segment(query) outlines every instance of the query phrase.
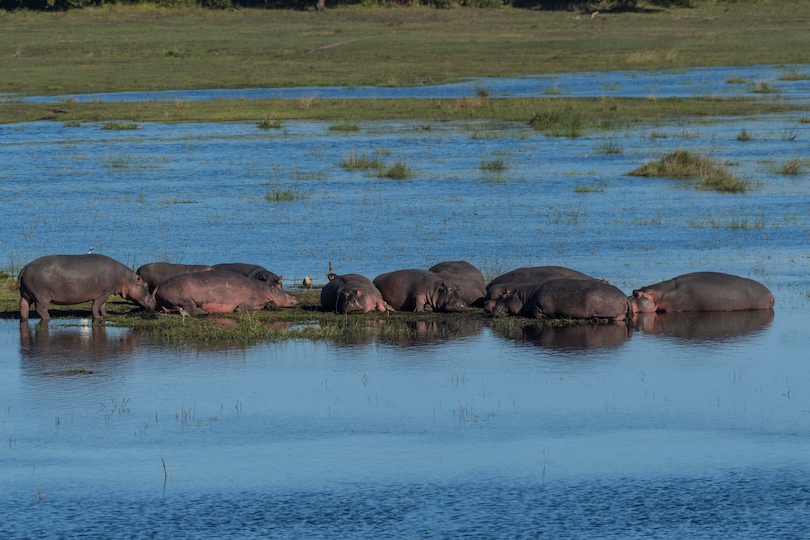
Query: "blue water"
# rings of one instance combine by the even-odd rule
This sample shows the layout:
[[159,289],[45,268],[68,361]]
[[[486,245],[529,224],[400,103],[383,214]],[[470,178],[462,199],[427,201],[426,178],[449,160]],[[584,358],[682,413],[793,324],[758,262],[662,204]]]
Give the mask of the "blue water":
[[[330,131],[328,122],[286,122],[281,129],[264,131],[253,125],[141,125],[139,131],[111,132],[92,122],[76,128],[48,121],[0,126],[0,242],[0,267],[13,274],[34,257],[55,253],[105,253],[132,267],[158,260],[189,263],[254,262],[285,276],[285,287],[293,290],[305,274],[323,284],[331,261],[337,272],[369,275],[465,258],[491,277],[520,266],[559,263],[609,280],[626,291],[688,272],[713,269],[750,277],[766,284],[777,298],[774,312],[641,318],[630,328],[617,325],[540,330],[490,326],[489,322],[414,325],[412,335],[397,341],[362,339],[356,344],[296,341],[239,348],[169,347],[133,332],[73,318],[20,326],[13,311],[0,318],[0,538],[538,538],[798,538],[808,529],[810,338],[810,146],[810,127],[800,114],[681,121],[569,138],[548,138],[519,122],[370,122],[349,133]],[[689,181],[630,177],[626,172],[679,147],[726,161],[753,188],[745,194],[729,195],[696,190]],[[353,153],[405,161],[416,176],[400,182],[342,168],[340,162]],[[782,163],[798,158],[805,169],[795,177],[778,174]],[[296,193],[293,202],[271,202],[264,196],[282,189]],[[507,166],[502,172],[484,171],[481,164],[500,158]],[[737,140],[744,128],[755,140]]]
[[[220,99],[368,99],[395,99],[408,98],[437,99],[475,97],[485,90],[491,98],[519,97],[589,97],[630,98],[751,97],[806,101],[810,86],[810,80],[779,80],[784,76],[810,74],[810,66],[803,64],[749,66],[696,68],[673,70],[594,72],[549,74],[507,78],[473,78],[457,83],[433,86],[399,87],[330,87],[216,89],[149,92],[126,92],[49,96],[19,96],[11,94],[0,94],[0,98],[45,103],[55,103],[67,100],[83,102],[139,101],[165,101],[169,102]],[[756,83],[767,83],[779,93],[753,93]],[[741,83],[728,83],[730,79],[741,79]]]

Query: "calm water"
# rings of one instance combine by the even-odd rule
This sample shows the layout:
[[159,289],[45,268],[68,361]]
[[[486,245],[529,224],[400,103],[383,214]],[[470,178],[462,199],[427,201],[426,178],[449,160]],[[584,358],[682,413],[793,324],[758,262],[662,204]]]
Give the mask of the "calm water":
[[105,93],[55,96],[21,96],[0,94],[0,98],[49,103],[71,100],[86,102],[132,101],[191,101],[217,99],[297,99],[301,98],[342,99],[376,98],[380,99],[425,98],[431,99],[473,97],[484,90],[492,97],[536,97],[540,96],[638,98],[657,97],[735,97],[739,96],[773,98],[775,94],[752,92],[757,84],[766,83],[777,90],[780,99],[807,101],[810,93],[810,80],[782,80],[797,75],[806,77],[810,72],[810,66],[803,64],[695,68],[678,70],[593,72],[527,76],[511,78],[473,78],[460,83],[432,86],[402,87],[352,87],[264,88]]
[[[0,537],[241,538],[634,538],[803,537],[810,503],[810,249],[810,173],[788,176],[776,173],[787,160],[810,158],[810,128],[797,114],[660,125],[570,139],[547,138],[519,123],[366,123],[352,133],[330,132],[328,123],[292,122],[266,133],[251,125],[144,125],[136,132],[104,132],[97,123],[71,128],[50,122],[0,126],[1,265],[10,270],[48,253],[105,253],[133,266],[162,259],[178,262],[255,261],[284,276],[289,288],[306,274],[323,284],[330,260],[337,272],[369,274],[466,258],[490,276],[523,265],[562,264],[608,279],[625,291],[697,269],[726,271],[763,281],[776,295],[775,312],[643,318],[632,329],[621,326],[500,331],[485,324],[419,325],[407,341],[347,345],[325,342],[269,343],[243,349],[165,348],[128,330],[95,326],[85,319],[57,319],[46,327],[0,319]],[[682,181],[628,177],[629,170],[678,147],[724,159],[755,188],[740,196],[697,191]],[[352,153],[406,161],[416,177],[398,182],[340,168],[341,161]],[[294,201],[270,203],[264,195],[292,191]],[[481,164],[503,159],[505,171],[483,171]],[[736,140],[744,128],[755,140]]]

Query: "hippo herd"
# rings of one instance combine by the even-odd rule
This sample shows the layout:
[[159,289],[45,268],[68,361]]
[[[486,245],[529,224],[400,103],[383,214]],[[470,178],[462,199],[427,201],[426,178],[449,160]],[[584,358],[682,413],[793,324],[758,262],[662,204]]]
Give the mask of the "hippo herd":
[[[487,285],[481,272],[466,261],[441,262],[429,269],[405,269],[382,274],[372,280],[359,274],[329,275],[330,281],[321,289],[320,301],[325,310],[345,314],[393,310],[421,312],[461,312],[471,306],[480,307],[495,317],[508,315],[546,319],[587,319],[597,322],[622,322],[639,313],[729,311],[769,309],[774,305],[773,295],[764,285],[746,278],[715,272],[694,272],[636,290],[629,296],[608,282],[565,267],[545,266],[517,269],[497,277]],[[143,265],[135,272],[111,258],[97,254],[81,255],[50,255],[34,260],[24,267],[18,277],[21,320],[27,321],[32,303],[43,321],[49,319],[49,303],[67,305],[92,301],[93,318],[106,317],[105,304],[110,295],[117,294],[147,309],[194,316],[216,313],[295,307],[299,300],[283,290],[281,277],[258,265],[239,263],[209,265],[186,265],[157,262]]]

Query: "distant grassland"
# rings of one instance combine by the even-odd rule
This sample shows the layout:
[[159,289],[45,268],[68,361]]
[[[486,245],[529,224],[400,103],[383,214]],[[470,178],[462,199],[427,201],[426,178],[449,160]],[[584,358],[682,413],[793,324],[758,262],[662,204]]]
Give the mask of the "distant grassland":
[[324,12],[244,9],[232,11],[191,8],[162,8],[151,5],[116,5],[57,13],[0,11],[0,93],[59,94],[168,89],[370,85],[387,86],[438,84],[473,76],[506,76],[570,72],[780,63],[808,63],[810,57],[810,2],[785,0],[728,2],[696,1],[694,8],[649,8],[630,12],[589,14],[572,11],[539,11],[507,7],[494,9],[463,8],[443,10],[424,7],[342,7]]

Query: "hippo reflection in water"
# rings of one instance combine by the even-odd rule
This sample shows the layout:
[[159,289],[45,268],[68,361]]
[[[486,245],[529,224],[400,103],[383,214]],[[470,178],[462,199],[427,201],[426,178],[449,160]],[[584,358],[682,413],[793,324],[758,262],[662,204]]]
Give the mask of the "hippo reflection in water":
[[611,348],[617,348],[629,341],[632,335],[632,329],[627,324],[585,324],[557,327],[541,325],[515,326],[509,330],[503,325],[493,325],[493,329],[505,338],[533,344],[541,347],[558,350],[568,351]]
[[689,341],[719,341],[733,339],[764,330],[773,321],[774,313],[772,309],[723,312],[677,312],[635,313],[633,320],[634,325],[640,332],[676,338]]

